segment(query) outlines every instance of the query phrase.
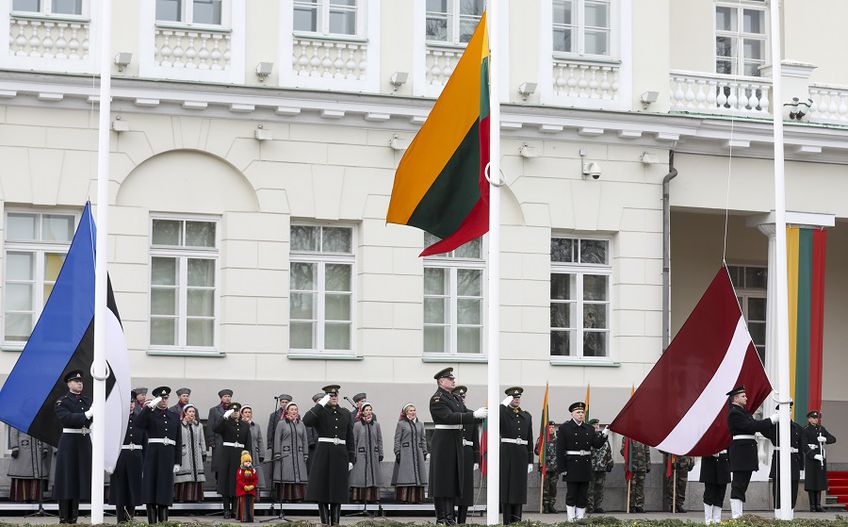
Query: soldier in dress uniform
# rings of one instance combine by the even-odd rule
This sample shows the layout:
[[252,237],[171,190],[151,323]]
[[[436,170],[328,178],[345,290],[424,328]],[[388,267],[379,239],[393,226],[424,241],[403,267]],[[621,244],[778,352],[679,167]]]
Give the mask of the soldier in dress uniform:
[[[644,513],[645,499],[644,491],[646,475],[651,470],[650,463],[650,447],[633,439],[627,438],[629,445],[628,461],[632,475],[630,482],[630,495],[629,512],[634,513]],[[624,455],[625,444],[624,440],[622,443],[621,454]]]
[[154,398],[146,403],[144,408],[135,420],[134,425],[147,432],[147,445],[144,455],[144,464],[142,480],[142,492],[143,500],[147,507],[148,524],[168,522],[169,506],[173,503],[174,475],[180,468],[182,452],[182,438],[180,417],[167,408],[171,390],[168,386],[159,386],[151,392]]
[[212,461],[211,466],[212,470],[216,475],[216,483],[218,478],[217,474],[220,469],[225,450],[221,446],[222,440],[220,434],[215,431],[218,424],[224,420],[223,414],[229,409],[232,400],[233,392],[231,389],[223,389],[218,392],[220,400],[219,404],[210,408],[208,414],[206,431],[207,435],[206,442],[212,451]]
[[56,402],[55,412],[63,428],[58,445],[53,495],[58,501],[60,518],[59,523],[77,523],[80,500],[89,500],[91,485],[91,453],[90,426],[92,422],[93,411],[89,398],[83,395],[83,374],[81,370],[72,370],[65,375],[64,379],[70,391]]
[[757,432],[763,433],[768,431],[772,426],[778,422],[778,414],[774,413],[769,419],[759,420],[755,419],[747,408],[747,397],[744,386],[740,385],[727,393],[729,400],[728,426],[732,441],[729,448],[729,459],[732,476],[730,505],[733,520],[740,517],[743,513],[746,492],[752,473],[758,469],[758,462],[757,441],[754,435]]
[[135,412],[136,402],[136,392],[131,392],[130,412],[122,446],[115,468],[110,478],[110,503],[115,505],[117,521],[119,523],[130,521],[134,515],[135,507],[144,503],[142,492],[142,478],[144,459],[144,445],[147,439],[145,430],[138,425],[138,417]]
[[169,409],[175,413],[181,418],[182,418],[184,407],[190,403],[191,389],[184,387],[180,388],[175,392],[178,397],[177,403],[170,407]]
[[663,453],[664,467],[671,469],[669,474],[669,470],[665,470],[663,476],[663,510],[667,512],[686,513],[687,511],[684,506],[687,486],[688,482],[688,472],[694,468],[695,462],[694,458],[690,456],[679,456]]
[[[592,513],[604,513],[603,505],[605,485],[607,473],[611,472],[614,466],[610,443],[607,438],[601,447],[592,450],[592,476],[589,487],[587,512]],[[587,422],[594,428],[596,432],[601,432],[599,420],[593,418]]]
[[[790,437],[791,483],[790,488],[792,509],[794,510],[796,506],[801,467],[803,463],[803,454],[802,443],[803,429],[799,424],[794,421],[790,421]],[[769,477],[772,481],[774,504],[774,508],[780,508],[780,498],[779,457],[781,448],[779,440],[779,435],[778,426],[776,425],[765,432],[763,432],[763,436],[769,439],[774,446],[771,467]],[[775,410],[780,410],[778,405]],[[790,407],[794,404],[790,401]]]
[[[556,447],[557,425],[552,421],[548,421],[547,428],[548,440],[545,445],[545,453],[541,451],[542,442],[543,438],[541,437],[537,440],[535,450],[536,455],[540,456],[540,460],[538,470],[541,476],[543,467],[541,459],[544,454],[544,459],[545,477],[542,491],[543,495],[543,507],[541,512],[544,514],[553,514],[557,512],[555,508],[557,495],[558,477],[558,473],[556,461]],[[590,491],[590,501],[591,499],[591,489]]]
[[826,444],[832,444],[836,442],[836,438],[821,425],[821,415],[819,411],[814,410],[807,413],[808,425],[803,429],[802,444],[806,446],[805,463],[805,489],[808,493],[810,501],[810,511],[824,512],[821,502],[821,491],[827,489],[827,467]]
[[430,411],[434,426],[431,445],[431,458],[429,480],[429,495],[433,497],[437,524],[456,525],[454,510],[456,503],[464,498],[463,490],[465,470],[463,439],[463,425],[473,424],[485,418],[489,412],[484,406],[472,412],[467,410],[460,397],[451,392],[456,386],[453,368],[448,367],[433,375],[439,386],[430,400]]
[[339,525],[341,504],[348,501],[349,491],[349,473],[352,469],[355,458],[353,427],[353,418],[352,413],[338,404],[339,385],[328,385],[323,388],[324,394],[312,408],[301,418],[304,425],[314,427],[318,434],[317,444],[308,480],[306,500],[317,502],[321,523],[325,525]]
[[522,509],[527,500],[527,476],[533,469],[533,443],[531,414],[520,408],[521,397],[523,392],[523,387],[512,387],[505,390],[506,398],[501,402],[500,415],[500,496],[504,525],[520,522],[522,517]]
[[42,494],[49,479],[52,447],[44,442],[14,428],[9,427],[9,446],[11,450],[11,458],[7,475],[11,478],[9,502],[42,502]]
[[573,403],[568,407],[572,417],[560,426],[557,436],[557,465],[560,471],[565,472],[563,479],[567,482],[566,505],[568,522],[583,519],[588,502],[588,488],[592,475],[591,448],[600,448],[604,443],[608,434],[607,427],[601,432],[596,432],[593,427],[584,422],[586,403],[578,401]]
[[222,497],[223,515],[225,519],[235,518],[237,494],[236,475],[241,465],[241,455],[243,450],[250,449],[253,443],[249,424],[241,420],[240,412],[242,405],[236,402],[231,402],[214,429],[215,434],[221,438],[218,447],[219,464],[216,482],[216,490]]
[[131,391],[136,393],[136,399],[135,397],[136,404],[134,412],[136,414],[140,413],[143,408],[146,401],[146,397],[149,390],[145,387],[138,387]]
[[[312,462],[314,454],[318,441],[318,433],[315,427],[305,425],[307,434],[308,455],[306,463],[307,465],[307,474],[311,471]],[[312,395],[312,402],[316,404],[324,397],[325,393],[322,392]]]
[[727,485],[731,480],[731,475],[728,452],[724,449],[710,456],[701,456],[700,482],[704,483],[704,492],[703,496],[705,520],[706,525],[721,523],[721,516]]
[[[461,525],[466,523],[468,508],[474,505],[475,498],[474,487],[474,472],[478,470],[481,457],[477,420],[472,423],[463,425],[462,433],[463,455],[463,473],[462,496],[456,501],[456,522]],[[465,386],[456,386],[451,392],[460,397],[464,406],[468,388]],[[424,457],[429,460],[429,453]]]

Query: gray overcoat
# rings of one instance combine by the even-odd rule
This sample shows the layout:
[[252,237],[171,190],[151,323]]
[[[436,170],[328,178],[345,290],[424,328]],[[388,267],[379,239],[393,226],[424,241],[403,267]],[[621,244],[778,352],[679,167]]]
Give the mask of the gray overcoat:
[[273,481],[279,483],[302,484],[307,483],[308,477],[306,460],[308,456],[308,448],[307,429],[300,419],[293,422],[283,419],[277,422],[275,435],[277,442],[275,449],[275,454],[277,458],[274,462],[274,472]]
[[8,477],[19,479],[48,479],[50,474],[51,454],[52,447],[16,429],[9,427],[9,445],[12,452],[17,451],[17,456],[11,458],[8,473]]
[[394,442],[395,465],[393,470],[392,481],[392,486],[425,486],[428,481],[428,472],[425,463],[425,457],[427,453],[427,449],[424,425],[417,418],[414,422],[404,418],[398,422],[395,433]]
[[380,463],[383,458],[383,444],[380,424],[375,421],[366,424],[361,420],[357,420],[353,428],[354,435],[355,457],[354,467],[351,472],[350,481],[350,487],[380,487],[381,481]]
[[180,426],[182,435],[182,451],[180,468],[175,475],[174,483],[202,482],[206,481],[204,469],[204,459],[206,452],[206,443],[203,428],[201,424],[196,421],[190,424],[182,422]]
[[267,487],[266,473],[267,473],[265,461],[265,452],[264,441],[262,436],[261,427],[251,420],[250,425],[250,430],[252,441],[251,455],[253,460],[253,465],[256,470],[257,476],[257,487],[261,489]]

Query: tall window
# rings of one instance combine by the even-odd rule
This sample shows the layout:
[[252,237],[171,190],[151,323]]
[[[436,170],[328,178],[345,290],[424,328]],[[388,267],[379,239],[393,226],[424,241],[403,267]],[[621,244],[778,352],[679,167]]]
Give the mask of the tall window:
[[23,343],[28,339],[38,317],[53,288],[73,237],[76,219],[73,214],[22,212],[9,211],[6,215],[5,245],[4,316],[4,340],[8,343]]
[[353,228],[344,226],[291,225],[290,313],[290,350],[339,352],[352,350],[353,277],[354,273]]
[[150,314],[150,345],[155,346],[186,348],[211,348],[215,346],[216,288],[216,274],[218,253],[215,221],[187,219],[153,218],[152,223]]
[[223,0],[156,0],[156,21],[179,22],[190,24],[222,25],[222,4]]
[[609,56],[611,47],[611,0],[553,0],[553,51],[558,52],[585,55]]
[[477,25],[481,19],[484,8],[484,0],[426,0],[426,37],[428,41],[458,45],[469,42]]
[[294,32],[307,32],[334,35],[356,36],[358,32],[357,24],[359,4],[359,0],[294,0]]
[[744,315],[753,342],[761,359],[765,362],[766,321],[767,307],[767,268],[759,266],[728,266],[729,273]]
[[720,1],[715,6],[715,20],[716,34],[715,39],[716,73],[735,75],[760,76],[759,68],[765,64],[767,44],[766,21],[766,5],[764,0],[739,0],[735,1]]
[[36,13],[46,15],[83,15],[83,0],[13,0],[12,5],[12,11],[19,12]]
[[[484,277],[483,272],[485,265],[482,255],[482,241],[478,238],[447,254],[427,257],[424,263],[424,354],[459,354],[478,355],[482,353],[483,304]],[[429,246],[439,240],[435,237],[425,233],[425,245]]]
[[550,324],[550,352],[552,356],[583,357],[609,357],[610,337],[610,296],[611,268],[609,264],[609,240],[556,237],[551,240]]

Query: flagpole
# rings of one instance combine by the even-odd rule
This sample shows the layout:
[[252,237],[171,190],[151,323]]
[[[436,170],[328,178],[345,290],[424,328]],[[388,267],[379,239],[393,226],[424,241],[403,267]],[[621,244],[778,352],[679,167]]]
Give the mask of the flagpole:
[[106,380],[108,373],[105,358],[107,283],[107,258],[109,195],[109,176],[111,92],[111,40],[112,0],[101,0],[99,20],[101,28],[99,41],[100,55],[100,73],[97,184],[97,225],[95,259],[94,334],[94,346],[92,370],[93,382],[93,419],[92,436],[91,521],[93,525],[102,524],[104,519],[104,481],[106,414]]
[[[487,511],[487,525],[499,525],[499,457],[500,435],[499,417],[500,387],[499,313],[500,303],[500,190],[498,186],[489,184],[489,229],[487,262],[488,266],[488,315],[487,326],[488,360],[487,376],[488,380],[488,407],[490,412],[488,436]],[[499,81],[499,0],[489,0],[486,4],[487,27],[489,39],[489,95],[490,147],[489,180],[500,184],[500,112],[499,100],[500,96]]]
[[786,225],[785,212],[785,188],[782,95],[781,90],[782,69],[781,60],[780,0],[771,0],[770,7],[771,50],[772,62],[772,100],[774,163],[775,224],[776,256],[775,261],[776,275],[775,284],[776,318],[775,323],[776,347],[772,352],[777,354],[778,377],[777,390],[780,418],[778,427],[779,443],[782,447],[779,452],[779,491],[781,507],[775,514],[776,518],[782,520],[791,520],[793,516],[790,492],[791,471],[790,446],[790,417],[789,397],[790,381],[788,339],[788,311]]

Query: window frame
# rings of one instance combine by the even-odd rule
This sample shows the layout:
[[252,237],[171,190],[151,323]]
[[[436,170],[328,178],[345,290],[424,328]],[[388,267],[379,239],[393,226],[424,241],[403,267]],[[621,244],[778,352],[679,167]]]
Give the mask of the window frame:
[[[551,0],[551,51],[554,58],[569,59],[580,59],[598,61],[620,61],[617,51],[620,45],[619,41],[621,29],[617,24],[620,16],[619,11],[620,7],[618,0]],[[585,22],[586,2],[603,4],[607,6],[608,25],[607,29],[607,54],[586,53],[586,39],[585,39],[587,27]],[[553,33],[555,27],[572,27],[572,51],[562,51],[554,49]],[[558,2],[570,2],[572,6],[572,23],[568,25],[556,25],[553,18],[554,4]],[[596,29],[594,25],[591,29]]]
[[[149,230],[148,261],[149,266],[147,296],[147,328],[148,352],[154,354],[169,354],[174,353],[194,355],[219,354],[219,345],[221,320],[220,316],[221,278],[221,223],[219,217],[206,215],[157,214],[151,214],[148,226]],[[212,346],[187,345],[187,339],[188,269],[187,262],[189,258],[196,259],[214,259],[213,330]],[[177,341],[174,345],[152,344],[151,337],[152,321],[153,261],[155,257],[178,258],[177,311]],[[183,234],[185,230],[185,222],[206,222],[215,224],[215,248],[175,246],[158,246],[153,244],[153,220],[178,221],[183,222]]]
[[13,9],[13,0],[12,0],[9,13],[13,16],[20,17],[29,17],[46,18],[83,21],[90,19],[90,4],[89,0],[81,0],[81,12],[77,14],[53,13],[53,0],[39,0],[40,4],[39,11],[22,11]]
[[[614,306],[613,285],[613,241],[611,237],[591,235],[552,233],[549,239],[572,239],[579,245],[580,241],[603,241],[607,243],[607,263],[601,264],[570,262],[555,262],[550,254],[550,275],[575,275],[575,293],[577,298],[566,301],[550,298],[550,278],[549,283],[548,317],[549,337],[557,329],[567,330],[575,334],[572,341],[575,345],[573,351],[578,352],[567,355],[554,355],[549,342],[548,355],[552,363],[580,363],[591,362],[612,363],[614,358],[614,348],[613,341],[614,323],[613,310]],[[591,331],[587,333],[606,333],[606,354],[602,356],[584,356],[584,339],[586,332],[584,327],[584,307],[585,303],[594,304],[607,304],[607,327],[601,331]],[[555,328],[550,325],[550,308],[555,302],[572,304],[575,308],[576,328]],[[592,275],[603,276],[607,277],[607,301],[588,301],[584,299],[583,283],[584,275]]]
[[[81,217],[81,211],[66,209],[47,210],[41,209],[7,208],[4,212],[3,283],[3,293],[2,298],[3,306],[0,327],[3,350],[18,351],[23,349],[28,339],[22,341],[6,340],[6,305],[8,261],[7,254],[11,252],[28,252],[35,253],[34,270],[35,268],[33,301],[34,305],[32,327],[34,328],[43,310],[46,300],[44,296],[44,258],[46,253],[60,253],[66,256],[69,250]],[[70,242],[61,242],[30,240],[26,241],[10,241],[6,238],[8,230],[8,214],[27,214],[39,216],[39,228],[42,224],[41,219],[44,215],[69,216],[73,218],[73,230]]]
[[199,23],[194,23],[194,4],[195,0],[182,0],[181,5],[181,21],[165,20],[161,20],[157,18],[155,0],[153,0],[153,15],[156,26],[163,27],[190,27],[202,29],[219,30],[227,31],[231,29],[231,4],[230,0],[221,0],[221,20],[220,24]]
[[[768,277],[766,273],[766,284],[764,288],[752,287],[748,287],[747,283],[747,269],[755,269],[764,270],[767,274],[768,270],[767,265],[742,264],[728,264],[728,271],[735,294],[750,334],[750,322],[765,324],[764,328],[764,339],[762,344],[756,344],[752,335],[752,340],[762,362],[766,364],[767,344],[767,338],[768,330],[767,325],[768,303]],[[751,299],[762,299],[766,301],[765,309],[766,319],[760,320],[750,320],[749,316]],[[730,269],[737,269],[741,269],[743,280],[743,284],[738,285],[732,282],[733,275]]]
[[[447,36],[446,40],[433,40],[428,37],[426,23],[430,13],[435,13],[426,9],[426,0],[422,0],[425,2],[424,11],[424,39],[427,46],[442,46],[464,48],[468,42],[460,42],[461,30],[461,19],[468,18],[479,21],[483,16],[463,15],[461,12],[461,0],[447,0],[448,4],[448,10],[444,15],[447,20]],[[483,2],[484,6],[485,11],[485,2]]]
[[[760,77],[758,70],[757,75],[745,75],[745,62],[761,62],[759,61],[746,61],[744,54],[744,43],[745,39],[754,40],[762,40],[764,51],[761,67],[769,64],[771,51],[770,46],[771,37],[769,19],[769,4],[763,0],[715,0],[712,12],[713,32],[713,72],[720,75],[729,75],[735,77]],[[718,73],[717,63],[720,57],[717,52],[717,41],[719,37],[733,38],[736,52],[730,58],[733,71],[729,74]],[[744,32],[743,24],[744,10],[757,10],[763,13],[763,33],[748,33]],[[736,31],[719,30],[717,26],[716,13],[719,6],[736,10],[736,21],[737,27]],[[727,59],[723,55],[721,59]]]
[[316,31],[310,31],[300,30],[294,27],[294,10],[298,4],[298,0],[292,0],[292,32],[295,37],[302,37],[323,38],[333,40],[366,40],[367,27],[366,23],[367,11],[366,0],[355,0],[356,4],[354,8],[346,11],[350,11],[354,12],[355,20],[355,33],[351,34],[330,32],[330,18],[331,8],[330,4],[332,0],[316,0],[317,10]]

